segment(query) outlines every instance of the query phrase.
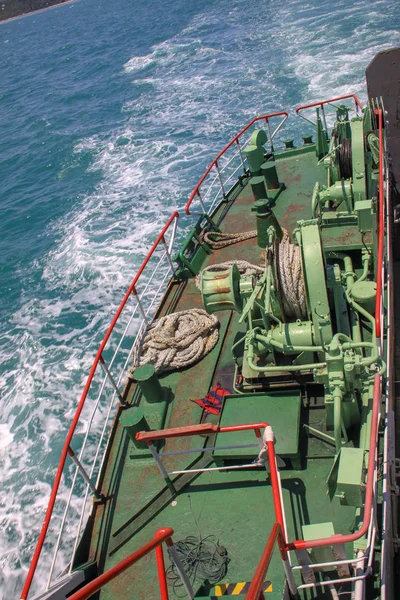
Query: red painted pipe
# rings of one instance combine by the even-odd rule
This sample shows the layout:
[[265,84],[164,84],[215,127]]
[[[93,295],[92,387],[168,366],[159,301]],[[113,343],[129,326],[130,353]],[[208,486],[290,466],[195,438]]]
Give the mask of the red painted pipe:
[[262,592],[262,588],[269,565],[270,564],[275,544],[281,534],[281,526],[277,523],[275,523],[272,529],[260,560],[246,596],[244,600],[258,600]]
[[162,544],[157,546],[155,551],[156,553],[157,569],[160,588],[160,592],[161,600],[169,600],[168,588],[167,586],[165,566],[164,559],[163,548]]
[[215,433],[223,433],[264,428],[268,426],[268,423],[245,424],[232,426],[225,426],[221,427],[215,424],[209,423],[203,423],[205,424],[177,427],[168,429],[160,430],[138,432],[135,437],[139,441],[147,441],[172,438]]
[[376,338],[380,339],[381,335],[381,312],[382,290],[382,274],[383,252],[384,228],[384,196],[383,153],[383,120],[382,109],[379,109],[374,112],[378,115],[379,123],[379,198],[378,229],[378,245],[377,268],[377,285],[376,294],[375,317]]
[[[91,596],[135,563],[155,549],[157,550],[163,542],[168,540],[174,532],[171,528],[160,529],[155,535],[154,539],[110,569],[95,579],[73,594],[67,600],[85,600]],[[160,565],[157,555],[158,569],[161,589],[161,582],[165,577],[165,567],[163,573],[163,577],[160,578]],[[162,600],[168,600],[168,591],[166,591],[166,595],[162,595]],[[164,567],[164,562],[162,559],[162,564]],[[166,580],[165,582],[165,590],[166,588]]]
[[281,528],[282,532],[284,532],[283,508],[280,495],[278,477],[275,455],[274,444],[273,442],[267,442],[268,457],[269,461],[271,483],[273,498],[276,520]]

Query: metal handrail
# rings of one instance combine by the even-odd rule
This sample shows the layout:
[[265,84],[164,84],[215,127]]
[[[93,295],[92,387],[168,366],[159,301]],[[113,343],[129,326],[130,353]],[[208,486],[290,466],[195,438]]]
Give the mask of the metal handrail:
[[160,586],[160,595],[162,600],[169,600],[162,547],[164,542],[168,545],[172,545],[172,536],[175,531],[171,528],[157,530],[153,540],[141,547],[141,548],[95,579],[70,596],[68,600],[86,600],[102,588],[108,583],[113,580],[130,567],[152,551],[156,549],[156,556]]
[[[217,178],[219,178],[221,171],[218,164],[219,159],[235,144],[238,146],[242,164],[244,164],[240,145],[240,137],[255,123],[261,120],[265,120],[268,128],[270,144],[289,116],[287,111],[279,111],[281,112],[272,113],[265,115],[255,117],[233,138],[230,141],[216,157],[209,166],[198,182],[191,194],[185,206],[185,211],[187,215],[191,215],[190,208],[192,203],[197,196],[200,200],[204,214],[206,212],[205,207],[201,198],[200,189],[205,180],[213,168],[216,168],[217,172]],[[281,122],[271,134],[269,124],[269,120],[280,116],[284,117]],[[222,182],[221,187],[222,194],[224,195],[223,187],[224,187]]]
[[272,529],[264,549],[260,560],[246,595],[245,600],[259,600],[262,593],[262,588],[270,562],[271,562],[273,551],[277,542],[283,559],[286,553],[282,527],[279,523],[275,523]]
[[295,109],[297,115],[301,118],[315,126],[315,122],[299,113],[302,111],[310,108],[319,107],[321,110],[324,122],[324,127],[327,131],[327,126],[325,117],[324,106],[331,103],[347,99],[353,99],[355,104],[356,111],[358,114],[358,110],[363,108],[361,103],[358,98],[355,94],[349,94],[327,100],[319,101],[300,106]]
[[[171,428],[162,430],[137,432],[136,437],[138,441],[146,442],[164,478],[169,484],[169,475],[165,470],[152,443],[155,440],[183,437],[198,435],[222,433],[250,430],[254,430],[256,436],[261,450],[264,446],[261,429],[267,430],[271,434],[267,436],[266,443],[269,464],[271,483],[276,521],[280,524],[283,533],[285,530],[283,512],[283,508],[281,500],[278,471],[275,452],[272,429],[268,423],[263,422],[248,424],[241,424],[229,426],[222,426],[215,424],[209,423]],[[203,452],[208,450],[203,448]]]
[[378,115],[379,129],[379,206],[378,229],[378,246],[377,269],[377,281],[375,315],[375,320],[376,338],[379,340],[381,336],[381,317],[382,295],[382,273],[383,255],[384,223],[384,186],[383,163],[383,116],[382,109],[380,108],[374,111]]
[[[140,277],[149,261],[161,242],[170,256],[177,223],[179,218],[179,213],[175,211],[170,217],[155,241],[129,287],[100,345],[94,360],[82,394],[65,440],[47,508],[42,526],[20,598],[26,600],[29,592],[43,546],[46,538],[58,493],[67,457],[70,453],[70,446],[89,392],[95,373],[102,358],[102,354],[112,333],[117,322],[131,295],[135,296],[141,313],[146,318],[136,287]],[[168,248],[165,239],[165,235],[172,225],[173,234]]]

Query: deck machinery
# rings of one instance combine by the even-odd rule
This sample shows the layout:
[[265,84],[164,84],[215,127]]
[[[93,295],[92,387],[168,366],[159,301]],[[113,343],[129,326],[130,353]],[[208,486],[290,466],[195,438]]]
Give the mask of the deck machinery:
[[[379,143],[376,118],[369,106],[362,116],[349,119],[348,108],[339,105],[330,141],[323,127],[321,117],[317,113],[316,156],[326,169],[326,185],[315,184],[310,207],[311,220],[299,220],[291,235],[280,226],[273,209],[276,199],[263,188],[259,175],[263,171],[277,178],[279,174],[271,157],[265,162],[265,152],[255,145],[263,139],[262,132],[257,132],[244,152],[250,157],[251,183],[259,196],[252,208],[256,216],[258,245],[263,252],[264,269],[257,275],[241,276],[237,265],[213,266],[203,271],[201,281],[202,300],[208,313],[231,309],[237,311],[239,323],[245,323],[245,333],[233,344],[232,353],[237,369],[238,393],[277,387],[282,390],[296,382],[314,393],[317,384],[326,409],[324,431],[308,425],[308,432],[335,446],[336,457],[327,484],[330,495],[337,495],[343,504],[362,507],[367,450],[369,446],[372,390],[376,371],[384,372],[386,366],[379,355],[375,326],[376,284],[378,265],[377,244],[373,242],[377,224],[377,201],[379,170]],[[323,240],[324,229],[341,226],[359,231],[360,243],[358,248],[331,249]],[[283,412],[286,398],[281,398]]]

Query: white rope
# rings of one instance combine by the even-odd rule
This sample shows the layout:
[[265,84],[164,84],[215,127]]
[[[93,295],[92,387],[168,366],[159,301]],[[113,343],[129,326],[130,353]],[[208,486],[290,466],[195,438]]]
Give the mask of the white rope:
[[154,322],[144,337],[140,359],[140,365],[152,363],[158,373],[186,367],[200,360],[212,350],[217,343],[219,334],[218,330],[219,322],[215,315],[208,315],[204,309],[194,308],[167,315]]
[[213,265],[210,265],[201,271],[199,275],[196,276],[196,287],[201,290],[201,280],[204,272],[220,272],[230,267],[234,264],[238,267],[239,272],[241,276],[248,276],[255,275],[260,276],[264,273],[264,268],[262,267],[243,260],[233,260]]
[[302,272],[301,252],[299,246],[291,243],[289,235],[287,231],[283,229],[283,236],[280,242],[278,251],[279,255],[279,276],[284,313],[288,318],[305,319],[307,316],[307,311],[305,293]]
[[253,238],[257,236],[257,230],[246,231],[248,232],[236,233],[232,233],[212,232],[212,231],[205,233],[204,237],[204,241],[213,249],[219,249],[242,241]]

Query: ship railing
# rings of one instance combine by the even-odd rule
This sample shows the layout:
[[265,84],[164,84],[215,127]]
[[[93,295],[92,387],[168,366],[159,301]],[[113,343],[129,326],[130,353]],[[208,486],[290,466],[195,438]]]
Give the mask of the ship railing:
[[[285,543],[284,534],[281,526],[279,523],[275,523],[272,529],[264,549],[260,560],[246,595],[245,600],[264,600],[263,587],[275,547],[278,545],[282,561],[287,561],[287,553],[285,549]],[[293,588],[291,592],[293,596],[296,596],[297,590],[293,581]]]
[[362,105],[358,98],[354,93],[345,95],[322,101],[318,101],[297,107],[296,109],[296,113],[298,116],[314,126],[316,125],[316,121],[311,120],[308,116],[301,113],[308,109],[314,108],[318,108],[320,111],[322,119],[323,128],[325,132],[328,132],[327,116],[325,111],[325,107],[332,106],[335,108],[337,108],[334,103],[346,100],[352,100],[354,104],[354,108],[356,112],[357,116],[362,109]]
[[[291,570],[291,566],[287,548],[287,531],[282,498],[282,489],[274,446],[275,440],[272,428],[267,422],[240,424],[229,426],[221,426],[216,424],[208,423],[157,430],[140,432],[136,434],[136,439],[147,444],[161,474],[172,494],[176,492],[171,476],[189,473],[200,473],[212,471],[247,469],[253,469],[259,466],[264,468],[269,472],[275,513],[277,524],[276,534],[279,538],[281,556],[285,573],[291,591],[296,590]],[[254,430],[257,443],[227,446],[206,445],[200,448],[171,451],[162,451],[162,457],[191,453],[200,454],[222,449],[229,450],[254,447],[260,450],[267,449],[267,461],[256,461],[248,464],[198,468],[182,469],[167,471],[162,461],[161,456],[153,442],[161,440],[198,435],[215,435],[219,433],[228,433]]]
[[[64,567],[66,555],[70,574],[73,568],[72,559],[78,546],[84,520],[87,515],[89,494],[93,493],[100,501],[104,500],[101,491],[101,474],[105,448],[116,403],[125,403],[123,386],[126,379],[126,373],[131,365],[143,331],[151,321],[162,293],[174,270],[172,259],[179,215],[174,211],[158,236],[129,287],[98,349],[64,444],[43,523],[21,595],[21,600],[27,599],[44,545],[51,548],[52,560],[50,566],[46,565],[47,582],[45,592],[52,588],[56,566]],[[65,543],[64,533],[67,527],[72,528],[77,522],[77,531],[72,539],[69,533],[67,547],[63,547],[64,558],[57,563],[60,549]],[[62,516],[58,517],[53,513],[56,503],[63,508]],[[75,466],[72,473],[66,465],[68,455]],[[80,431],[84,417],[85,433]],[[68,485],[67,498],[65,492],[64,485]],[[156,278],[160,277],[160,281],[153,285]],[[47,535],[51,525],[51,537]],[[119,374],[114,374],[118,368]]]
[[[309,588],[331,586],[348,582],[362,581],[372,574],[373,564],[374,546],[378,527],[377,516],[377,499],[378,445],[379,425],[381,417],[382,383],[381,376],[378,372],[374,378],[374,388],[367,474],[363,520],[358,530],[350,534],[336,534],[330,537],[307,540],[297,540],[289,542],[284,534],[283,524],[285,512],[281,494],[275,493],[277,503],[275,517],[284,541],[283,550],[287,553],[282,555],[281,543],[279,544],[287,581],[291,594],[295,596],[299,590]],[[330,562],[312,563],[307,551],[313,548],[330,547],[336,547],[338,556],[344,555],[344,545],[355,541],[366,536],[366,550],[359,552],[355,558],[334,560]],[[253,579],[259,582],[265,578],[274,547],[278,539],[276,530],[273,529],[257,568]],[[330,567],[341,572],[342,566],[354,566],[356,575],[321,581],[316,581],[313,571]],[[255,584],[249,588],[245,600],[260,600],[260,586]],[[294,566],[288,559],[289,552],[295,552],[300,564]],[[294,576],[295,571],[300,571],[306,583],[296,584]]]
[[[230,188],[237,180],[240,174],[246,174],[248,168],[246,158],[243,151],[245,146],[249,143],[250,139],[249,133],[255,129],[255,125],[265,122],[270,150],[273,151],[273,140],[283,126],[289,115],[285,110],[255,117],[229,142],[210,164],[192,192],[185,206],[186,215],[199,216],[206,215],[210,217],[218,204],[225,199]],[[270,122],[279,119],[278,124],[272,128]],[[192,203],[197,205],[197,209],[193,211]]]
[[169,600],[163,551],[163,544],[165,543],[186,591],[190,598],[193,594],[192,587],[177,553],[172,538],[174,530],[170,528],[165,528],[157,531],[153,539],[138,550],[87,584],[69,597],[69,600],[86,600],[120,575],[144,557],[154,550],[156,554],[157,570],[160,589],[160,596],[161,600]]
[[[396,223],[396,207],[392,216],[391,212],[392,208],[390,200],[390,177],[386,135],[384,135],[385,125],[385,111],[382,98],[371,100],[371,104],[378,118],[379,138],[379,199],[378,232],[378,257],[377,264],[381,266],[379,286],[377,284],[376,321],[376,333],[381,355],[385,352],[386,358],[386,378],[384,412],[383,478],[382,488],[381,565],[381,600],[391,597],[390,591],[394,585],[393,562],[394,555],[393,540],[393,533],[398,531],[397,509],[392,510],[392,495],[400,495],[396,480],[396,471],[395,430],[393,405],[394,387],[394,314],[393,279],[392,217]],[[385,320],[385,309],[387,327],[382,327]]]
[[[127,371],[137,357],[142,336],[152,320],[162,293],[174,272],[173,249],[176,238],[179,215],[175,210],[155,241],[128,289],[109,327],[96,355],[65,440],[43,523],[22,591],[21,600],[27,600],[45,542],[53,555],[50,567],[46,566],[48,575],[45,591],[50,590],[54,580],[54,571],[63,569],[67,561],[69,575],[73,568],[72,558],[77,550],[83,526],[88,513],[88,501],[90,492],[102,502],[100,477],[105,456],[105,449],[116,403],[124,404],[124,385]],[[243,137],[254,124],[265,120],[271,146],[273,138],[279,131],[288,117],[288,113],[284,111],[256,117],[241,130],[218,155],[198,183],[185,207],[187,215],[200,216],[190,212],[191,202],[202,195],[212,169],[218,180],[219,190],[212,201],[213,205],[224,197],[239,168],[246,171],[246,162],[242,154]],[[79,516],[76,535],[65,542],[64,532],[71,519],[72,504]],[[56,502],[64,505],[61,519],[53,513]],[[283,117],[275,128],[271,131],[270,120],[276,117]],[[72,474],[66,466],[68,455],[75,466]],[[59,552],[64,543],[64,558],[59,561]],[[209,185],[210,191],[206,192],[206,202],[209,201],[213,185]],[[229,158],[227,153],[236,147],[236,153]],[[81,498],[81,511],[76,505],[77,498]],[[85,422],[83,434],[77,426],[82,426],[83,417]],[[234,167],[233,162],[239,159],[239,167]],[[51,524],[51,541],[47,536]],[[211,215],[212,206],[208,210]]]

